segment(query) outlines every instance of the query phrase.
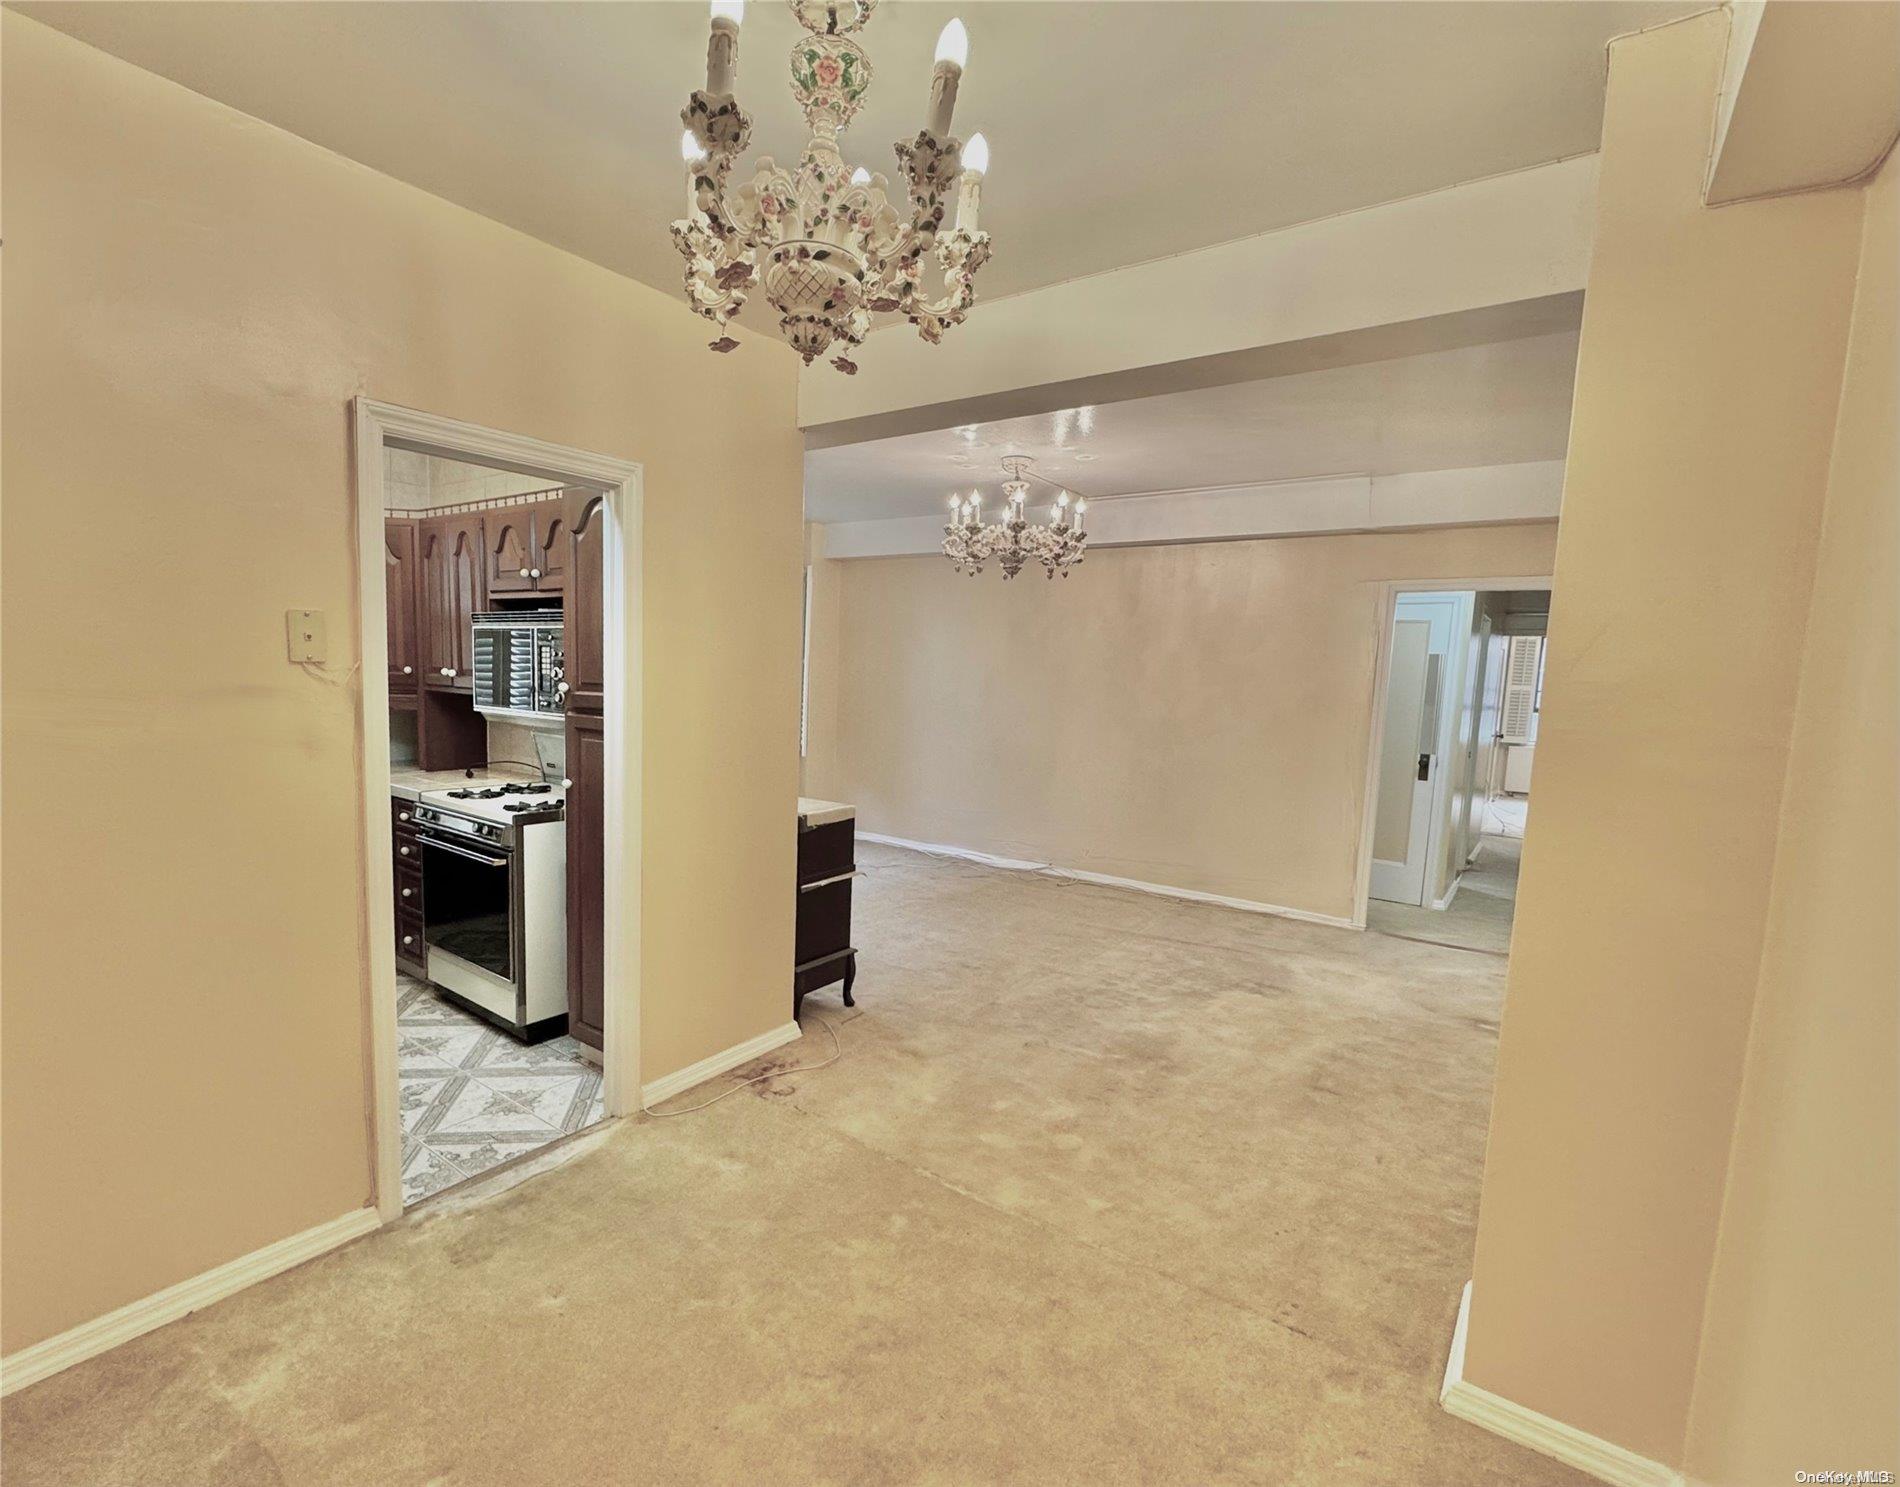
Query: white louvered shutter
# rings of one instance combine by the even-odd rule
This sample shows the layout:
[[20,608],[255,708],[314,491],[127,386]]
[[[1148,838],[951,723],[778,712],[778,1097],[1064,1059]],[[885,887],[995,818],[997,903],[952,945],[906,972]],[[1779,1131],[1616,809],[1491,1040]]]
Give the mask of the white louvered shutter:
[[1511,744],[1527,744],[1533,741],[1532,730],[1534,726],[1542,636],[1512,636],[1509,642],[1499,740]]

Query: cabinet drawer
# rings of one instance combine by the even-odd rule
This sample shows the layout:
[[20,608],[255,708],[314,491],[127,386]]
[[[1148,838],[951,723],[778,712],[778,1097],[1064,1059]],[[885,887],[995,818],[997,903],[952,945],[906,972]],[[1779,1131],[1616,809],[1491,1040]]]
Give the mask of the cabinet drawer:
[[854,871],[854,820],[843,820],[799,831],[797,876],[800,884]]
[[394,895],[397,914],[408,913],[420,914],[422,907],[422,878],[419,866],[411,866],[409,860],[402,859],[395,872]]
[[851,879],[845,879],[799,893],[796,921],[795,948],[795,964],[802,965],[810,961],[842,951],[850,947]]
[[395,951],[398,959],[421,963],[426,959],[423,922],[420,912],[398,911],[395,922]]

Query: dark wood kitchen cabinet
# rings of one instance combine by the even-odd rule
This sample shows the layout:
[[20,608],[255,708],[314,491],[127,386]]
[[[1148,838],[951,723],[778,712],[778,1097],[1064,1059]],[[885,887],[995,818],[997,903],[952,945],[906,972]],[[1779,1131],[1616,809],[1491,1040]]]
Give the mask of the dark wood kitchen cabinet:
[[568,999],[568,1033],[596,1051],[603,1046],[604,998],[604,824],[603,800],[605,776],[604,719],[597,715],[569,713],[566,720],[567,787],[565,798],[567,870]]
[[419,587],[416,522],[408,519],[385,520],[385,556],[388,688],[392,698],[413,697],[418,685],[418,669],[421,665],[419,637]]
[[599,715],[604,709],[603,549],[606,538],[607,519],[605,497],[596,492],[570,491],[566,503],[572,538],[564,604],[564,670],[569,689],[566,698],[566,709]]
[[486,583],[490,596],[541,595],[558,596],[562,591],[571,545],[566,492],[558,497],[515,506],[489,509],[484,515],[486,526]]
[[572,546],[572,533],[567,509],[569,496],[590,494],[583,491],[570,491],[558,498],[537,502],[532,509],[534,563],[530,566],[536,589],[540,593],[560,594],[564,588]]
[[419,567],[421,579],[421,626],[422,680],[424,687],[473,691],[471,622],[474,614],[487,606],[486,559],[483,517],[477,513],[460,513],[422,519],[418,528]]
[[603,495],[573,489],[566,494],[562,526],[569,534],[564,572],[564,677],[570,687],[565,697],[566,715],[569,1033],[595,1049],[601,1048],[604,998],[604,788],[605,774],[602,551],[607,524]]
[[420,847],[413,803],[399,796],[392,796],[393,877],[394,883],[394,950],[398,969],[418,977],[426,977],[426,947],[424,941]]
[[494,595],[532,592],[536,586],[534,571],[537,565],[531,505],[489,510],[485,515],[486,583],[488,594]]

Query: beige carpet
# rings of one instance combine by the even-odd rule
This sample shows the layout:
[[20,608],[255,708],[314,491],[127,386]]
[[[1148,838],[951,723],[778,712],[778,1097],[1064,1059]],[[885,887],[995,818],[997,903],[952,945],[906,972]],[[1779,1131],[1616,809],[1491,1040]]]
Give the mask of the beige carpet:
[[812,1062],[830,1048],[812,1013],[839,1026],[843,1061],[746,1091],[694,1116],[614,1123],[557,1166],[501,1192],[433,1200],[397,1226],[11,1397],[4,1407],[6,1487],[327,1484],[863,1483],[1319,1483],[1537,1487],[1586,1479],[1441,1413],[1435,1395],[1472,1246],[1503,963],[1451,950],[865,847],[859,897],[859,1010],[844,1014],[832,991],[807,1001],[808,1035],[771,1062]]

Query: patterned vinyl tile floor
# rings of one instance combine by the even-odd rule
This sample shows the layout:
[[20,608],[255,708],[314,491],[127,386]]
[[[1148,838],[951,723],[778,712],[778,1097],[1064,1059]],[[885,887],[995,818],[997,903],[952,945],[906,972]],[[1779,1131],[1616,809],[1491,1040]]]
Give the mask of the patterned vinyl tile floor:
[[603,1119],[601,1071],[584,1057],[581,1045],[566,1035],[529,1047],[438,997],[427,983],[398,974],[398,1053],[402,1142],[401,1168],[405,1207]]

